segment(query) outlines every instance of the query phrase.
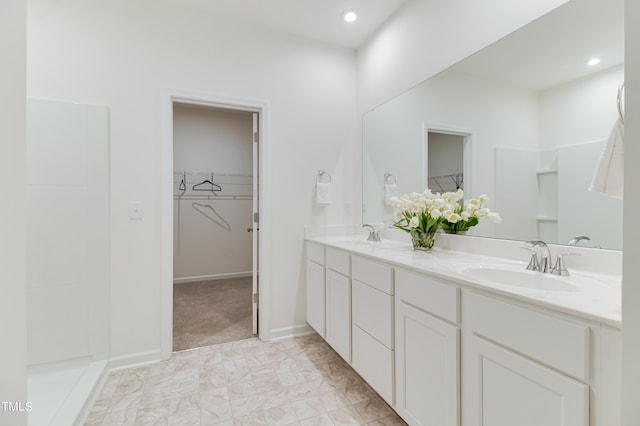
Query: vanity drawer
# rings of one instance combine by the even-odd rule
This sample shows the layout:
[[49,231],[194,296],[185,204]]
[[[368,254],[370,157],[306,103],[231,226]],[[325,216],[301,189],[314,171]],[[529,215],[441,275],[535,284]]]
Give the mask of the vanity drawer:
[[326,251],[326,266],[330,269],[340,273],[346,276],[350,276],[350,257],[349,253],[338,250],[327,248]]
[[354,324],[352,332],[352,366],[368,383],[377,393],[391,405],[394,405],[394,351],[390,350],[357,326]]
[[393,307],[393,297],[374,288],[364,284],[356,280],[352,280],[352,323],[358,326],[387,347],[393,349],[392,317]]
[[453,286],[440,283],[424,275],[419,274],[400,269],[396,269],[395,274],[395,288],[396,292],[395,296],[398,300],[441,318],[452,323],[458,323],[459,315],[459,289]]
[[325,250],[324,247],[313,243],[307,243],[307,259],[324,266],[324,254]]
[[368,285],[390,295],[393,295],[393,270],[391,266],[354,256],[352,259],[352,278]]
[[589,380],[589,372],[590,332],[589,327],[566,320],[473,293],[464,294],[465,313],[464,322],[470,325],[474,333],[510,348],[525,355],[583,380]]

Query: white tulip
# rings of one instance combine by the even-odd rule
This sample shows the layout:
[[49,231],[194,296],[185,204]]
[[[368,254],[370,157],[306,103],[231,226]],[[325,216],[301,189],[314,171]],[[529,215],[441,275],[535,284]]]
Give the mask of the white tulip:
[[419,224],[419,220],[417,216],[413,216],[415,217],[412,217],[409,223],[409,227],[413,228],[417,228]]
[[488,212],[487,218],[493,222],[498,224],[502,222],[501,216],[496,212],[490,212],[489,214]]

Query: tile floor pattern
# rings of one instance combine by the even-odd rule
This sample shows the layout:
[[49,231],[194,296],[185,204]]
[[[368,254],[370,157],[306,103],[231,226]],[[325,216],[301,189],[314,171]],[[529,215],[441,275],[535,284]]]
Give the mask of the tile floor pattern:
[[261,342],[256,338],[174,353],[170,360],[143,367],[112,372],[84,425],[347,425],[406,425],[385,403],[318,334],[308,336],[290,338],[269,342]]

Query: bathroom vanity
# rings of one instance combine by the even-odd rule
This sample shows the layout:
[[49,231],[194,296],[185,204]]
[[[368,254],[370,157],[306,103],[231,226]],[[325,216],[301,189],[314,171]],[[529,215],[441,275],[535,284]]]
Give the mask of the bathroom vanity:
[[432,253],[414,252],[409,242],[385,240],[380,244],[368,243],[362,235],[307,237],[306,245],[308,322],[409,425],[476,426],[503,426],[522,425],[605,426],[619,423],[621,327],[620,322],[620,277],[575,270],[570,277],[558,277],[526,270],[526,253],[518,253],[523,260],[484,256],[477,253],[435,248]]

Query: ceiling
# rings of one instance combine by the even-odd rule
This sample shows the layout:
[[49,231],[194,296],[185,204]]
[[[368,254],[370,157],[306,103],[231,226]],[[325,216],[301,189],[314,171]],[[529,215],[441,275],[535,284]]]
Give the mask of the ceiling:
[[[251,24],[269,28],[304,37],[350,48],[356,48],[369,38],[406,0],[163,0],[169,3],[178,4],[182,7],[191,7]],[[349,24],[342,19],[342,14],[347,10],[356,10],[359,16],[356,22]]]

